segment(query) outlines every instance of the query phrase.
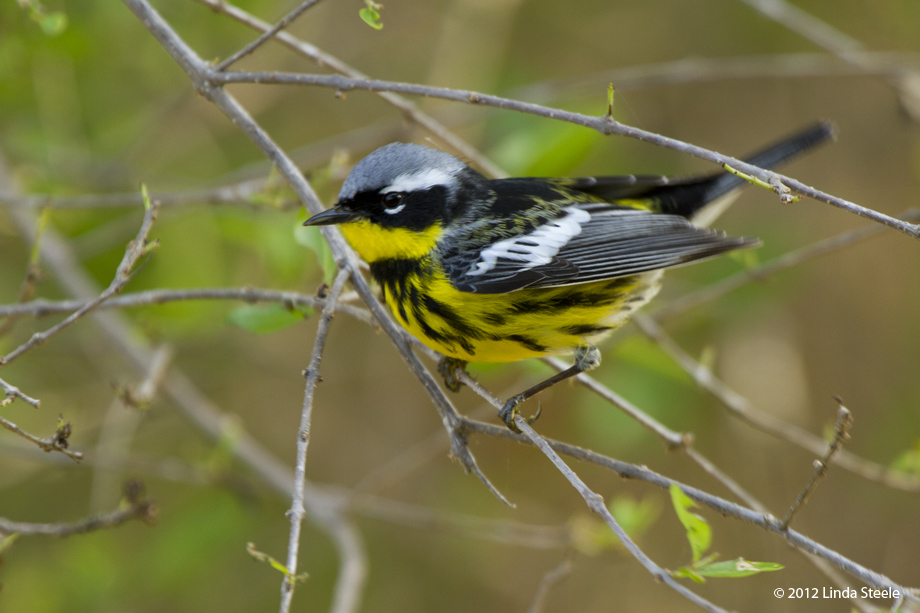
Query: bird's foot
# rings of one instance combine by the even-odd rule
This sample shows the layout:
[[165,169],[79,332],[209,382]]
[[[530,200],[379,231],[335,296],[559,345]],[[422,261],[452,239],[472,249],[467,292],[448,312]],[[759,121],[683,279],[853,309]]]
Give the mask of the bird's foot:
[[[516,433],[521,433],[520,429],[515,425],[514,420],[515,416],[519,414],[518,407],[523,403],[526,398],[524,394],[520,394],[508,399],[498,414],[499,418],[504,422],[509,429]],[[533,424],[539,417],[542,411],[542,406],[538,405],[537,411],[531,416],[524,419],[528,425]]]
[[467,362],[459,359],[448,357],[443,357],[438,363],[437,367],[438,373],[442,376],[444,383],[448,390],[458,393],[463,384],[459,377],[459,373],[464,372]]

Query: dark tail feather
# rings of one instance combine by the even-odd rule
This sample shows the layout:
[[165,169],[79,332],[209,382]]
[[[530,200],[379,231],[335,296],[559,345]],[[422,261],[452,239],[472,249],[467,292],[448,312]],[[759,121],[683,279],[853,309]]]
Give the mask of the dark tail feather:
[[[691,218],[708,204],[714,201],[747,183],[744,179],[728,172],[722,172],[714,175],[692,178],[656,188],[647,195],[657,201],[658,208],[664,212]],[[767,169],[779,166],[796,156],[824,142],[835,138],[835,129],[830,121],[821,121],[796,134],[768,147],[744,160],[749,164]]]

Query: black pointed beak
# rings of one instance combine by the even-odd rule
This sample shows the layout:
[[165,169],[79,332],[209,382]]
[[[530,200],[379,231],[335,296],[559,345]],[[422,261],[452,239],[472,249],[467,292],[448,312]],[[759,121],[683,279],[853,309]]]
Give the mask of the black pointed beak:
[[345,209],[340,205],[336,205],[331,208],[326,210],[311,217],[303,223],[304,226],[331,225],[343,223],[357,219],[361,216],[356,213]]

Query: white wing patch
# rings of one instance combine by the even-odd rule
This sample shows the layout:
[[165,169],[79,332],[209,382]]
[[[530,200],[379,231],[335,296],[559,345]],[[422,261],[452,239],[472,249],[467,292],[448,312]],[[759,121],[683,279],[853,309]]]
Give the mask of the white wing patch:
[[529,234],[497,242],[481,252],[479,260],[467,271],[466,275],[477,276],[482,275],[493,269],[499,259],[519,261],[523,263],[520,269],[528,269],[550,263],[563,246],[582,231],[582,226],[591,219],[591,214],[583,209],[572,207],[565,209],[566,215],[545,224]]
[[431,168],[414,172],[401,174],[396,177],[391,184],[380,189],[378,193],[383,194],[394,192],[402,192],[423,191],[435,186],[440,185],[450,186],[455,184],[456,180],[452,174],[439,169]]

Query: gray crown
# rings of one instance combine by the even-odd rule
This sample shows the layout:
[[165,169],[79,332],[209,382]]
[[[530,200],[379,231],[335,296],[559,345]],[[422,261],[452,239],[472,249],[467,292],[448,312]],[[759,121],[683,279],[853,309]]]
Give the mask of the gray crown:
[[438,170],[452,177],[458,176],[466,167],[464,163],[450,154],[419,145],[395,142],[384,146],[369,154],[356,165],[345,180],[339,194],[339,200],[349,199],[361,192],[379,190],[392,184],[397,178],[421,174],[427,171]]

